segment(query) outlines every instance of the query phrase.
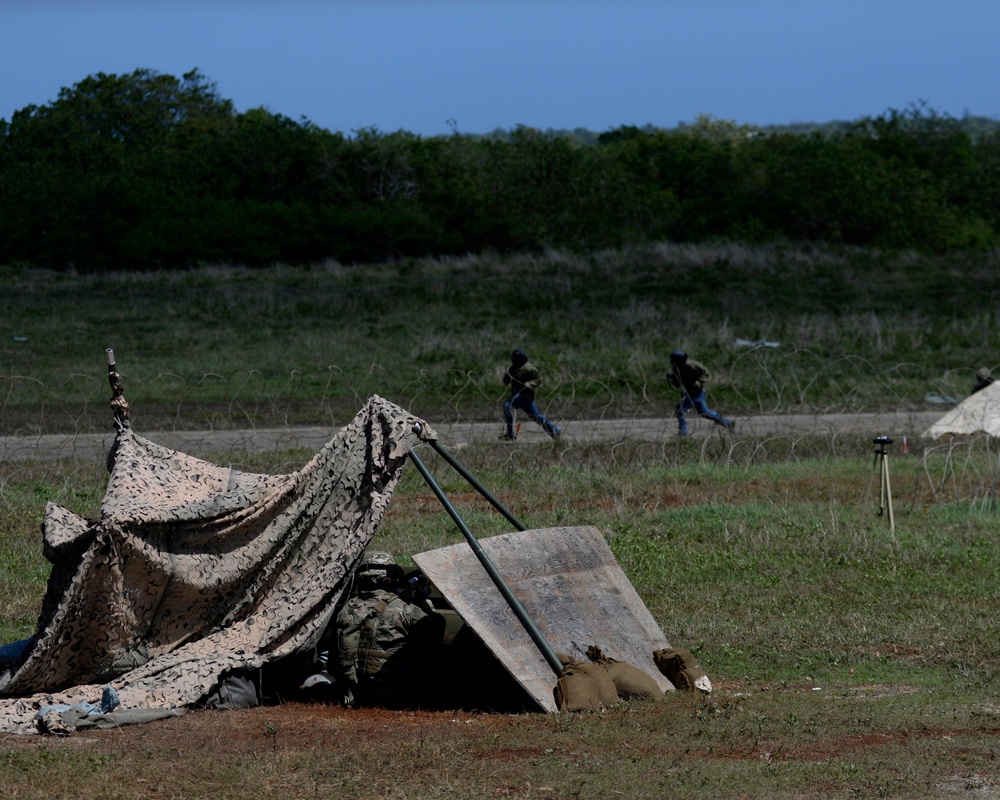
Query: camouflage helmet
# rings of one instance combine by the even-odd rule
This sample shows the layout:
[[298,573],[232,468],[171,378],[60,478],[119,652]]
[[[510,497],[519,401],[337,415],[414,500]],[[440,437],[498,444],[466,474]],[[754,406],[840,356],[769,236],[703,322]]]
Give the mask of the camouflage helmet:
[[991,378],[991,369],[987,367],[981,367],[976,373],[976,377],[981,380],[986,380]]
[[388,578],[395,578],[402,573],[402,568],[396,565],[394,557],[391,553],[383,551],[369,551],[364,554],[356,572],[356,578],[360,588],[369,588],[374,587],[383,582]]
[[390,565],[395,563],[395,559],[392,553],[385,551],[371,550],[373,551],[366,551],[363,555],[360,564],[360,568],[370,565]]

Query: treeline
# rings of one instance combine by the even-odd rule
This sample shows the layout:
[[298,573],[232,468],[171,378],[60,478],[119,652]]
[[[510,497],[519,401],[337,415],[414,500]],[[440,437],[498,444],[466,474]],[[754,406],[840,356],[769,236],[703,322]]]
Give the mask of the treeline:
[[197,70],[178,78],[142,69],[127,75],[97,74],[65,90],[50,105],[26,107],[0,123],[0,263],[94,270],[169,268],[221,262],[249,264],[377,261],[396,257],[538,250],[550,247],[582,251],[655,241],[809,241],[934,252],[995,246],[1000,240],[1000,136],[995,129],[974,138],[954,119],[919,106],[853,122],[832,132],[802,133],[762,131],[707,117],[674,130],[623,127],[600,134],[593,143],[519,126],[503,135],[423,137],[405,132],[355,131],[349,136],[261,109],[238,113]]

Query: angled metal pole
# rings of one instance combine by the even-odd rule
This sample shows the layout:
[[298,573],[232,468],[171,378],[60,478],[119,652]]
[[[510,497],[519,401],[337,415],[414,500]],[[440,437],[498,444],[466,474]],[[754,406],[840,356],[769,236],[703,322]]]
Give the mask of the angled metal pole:
[[481,563],[507,603],[547,662],[557,676],[562,672],[563,666],[556,654],[531,619],[478,541],[432,476],[423,462],[415,452],[411,449],[409,457],[469,543],[474,553]]
[[528,528],[522,523],[460,463],[442,446],[436,440],[432,440],[428,443],[441,456],[500,513],[519,531],[524,531]]

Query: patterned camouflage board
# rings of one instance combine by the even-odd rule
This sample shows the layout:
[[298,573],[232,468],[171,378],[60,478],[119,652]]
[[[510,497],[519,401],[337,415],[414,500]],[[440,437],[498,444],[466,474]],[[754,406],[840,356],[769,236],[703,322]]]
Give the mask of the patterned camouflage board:
[[[675,688],[658,670],[651,656],[654,650],[671,646],[616,561],[599,529],[591,527],[566,527],[510,533],[482,540],[480,544],[551,648],[583,661],[589,645],[598,645],[606,656],[629,663],[648,672],[666,692]],[[556,677],[468,544],[462,543],[412,556],[415,563],[520,684],[545,710],[556,711],[553,695]]]

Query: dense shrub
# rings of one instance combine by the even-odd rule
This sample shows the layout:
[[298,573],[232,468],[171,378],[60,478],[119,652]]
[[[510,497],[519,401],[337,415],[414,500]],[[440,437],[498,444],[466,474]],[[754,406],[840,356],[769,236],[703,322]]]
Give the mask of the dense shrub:
[[831,242],[893,250],[943,251],[995,246],[1000,226],[1000,134],[987,132],[974,138],[957,121],[919,107],[858,121],[825,133],[767,132],[708,118],[674,130],[619,128],[589,139],[520,127],[488,136],[423,137],[368,129],[345,136],[259,109],[238,113],[197,70],[177,78],[141,69],[124,76],[97,74],[66,90],[49,106],[28,106],[0,125],[0,262],[95,270],[181,267],[205,262],[306,263],[329,259],[351,262],[474,252],[528,252],[554,248],[588,250],[659,241],[696,242],[710,240]]

